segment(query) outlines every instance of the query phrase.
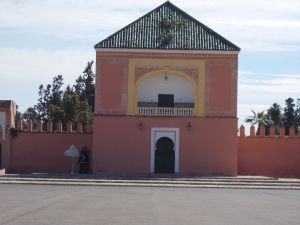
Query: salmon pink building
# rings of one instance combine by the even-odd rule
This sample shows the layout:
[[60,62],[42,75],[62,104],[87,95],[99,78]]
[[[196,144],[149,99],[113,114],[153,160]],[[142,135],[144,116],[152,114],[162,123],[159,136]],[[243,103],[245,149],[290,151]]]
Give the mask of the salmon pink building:
[[256,137],[252,126],[249,138],[245,136],[245,129],[241,126],[239,137],[237,123],[237,101],[238,55],[241,49],[168,1],[95,45],[96,57],[96,81],[95,108],[92,132],[83,132],[81,124],[74,128],[70,122],[64,132],[60,123],[56,125],[57,129],[53,131],[51,121],[47,126],[47,131],[43,131],[41,123],[34,132],[31,122],[25,132],[19,124],[19,132],[17,137],[12,137],[7,127],[13,127],[14,103],[10,101],[2,101],[5,107],[0,108],[0,127],[1,165],[8,172],[41,172],[60,173],[69,171],[70,161],[63,153],[72,144],[81,149],[89,149],[89,172],[95,174],[146,175],[161,174],[217,176],[255,175],[300,177],[300,138],[291,131],[289,137],[285,137],[283,132],[277,137],[273,126],[268,137],[263,130]]
[[160,173],[237,175],[237,69],[239,48],[212,30],[190,16],[169,2],[167,2],[95,45],[96,55],[96,94],[93,139],[93,172],[126,173]]

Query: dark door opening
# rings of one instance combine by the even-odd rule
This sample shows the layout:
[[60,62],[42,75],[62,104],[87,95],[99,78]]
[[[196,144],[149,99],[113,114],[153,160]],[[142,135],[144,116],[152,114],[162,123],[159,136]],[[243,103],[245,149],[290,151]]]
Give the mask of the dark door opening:
[[174,95],[172,94],[159,94],[158,97],[158,107],[164,107],[173,108],[174,106]]
[[155,173],[174,173],[175,171],[175,157],[174,144],[172,140],[170,138],[166,137],[162,137],[156,142],[155,159]]
[[79,173],[82,174],[86,174],[90,173],[90,150],[85,146],[80,152],[78,163],[79,163]]

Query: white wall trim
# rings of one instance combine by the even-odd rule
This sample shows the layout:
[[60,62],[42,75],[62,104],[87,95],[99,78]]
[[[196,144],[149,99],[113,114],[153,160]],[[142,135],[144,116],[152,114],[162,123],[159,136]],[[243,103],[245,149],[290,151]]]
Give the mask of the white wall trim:
[[179,128],[151,128],[151,144],[150,167],[150,172],[153,173],[154,173],[155,160],[155,146],[158,139],[162,137],[167,137],[173,140],[174,144],[175,156],[175,169],[174,167],[175,173],[178,173],[179,171]]

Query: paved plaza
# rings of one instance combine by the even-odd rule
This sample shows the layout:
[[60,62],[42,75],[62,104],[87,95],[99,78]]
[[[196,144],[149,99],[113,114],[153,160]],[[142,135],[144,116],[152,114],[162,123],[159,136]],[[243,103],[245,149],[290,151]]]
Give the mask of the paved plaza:
[[0,225],[45,225],[49,224],[62,225],[148,225],[227,225],[283,225],[288,224],[293,225],[300,224],[300,190],[269,190],[237,189],[177,188],[147,187],[107,187],[36,185],[24,185],[0,184]]

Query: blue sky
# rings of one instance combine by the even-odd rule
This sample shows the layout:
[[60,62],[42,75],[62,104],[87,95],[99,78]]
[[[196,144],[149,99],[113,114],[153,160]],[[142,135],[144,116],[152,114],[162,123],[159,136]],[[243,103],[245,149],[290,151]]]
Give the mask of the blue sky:
[[[22,111],[37,103],[37,93],[39,84],[50,83],[54,75],[61,74],[65,77],[65,84],[73,84],[76,78],[82,71],[88,61],[96,59],[93,45],[163,3],[165,1],[113,0],[109,1],[97,0],[0,0],[0,99],[12,99],[16,101]],[[300,0],[294,0],[225,0],[196,1],[192,0],[173,0],[171,2],[243,49],[239,56],[239,76],[238,115],[241,123],[246,116],[251,114],[250,109],[258,111],[268,108],[274,101],[283,105],[287,97],[300,98]]]

